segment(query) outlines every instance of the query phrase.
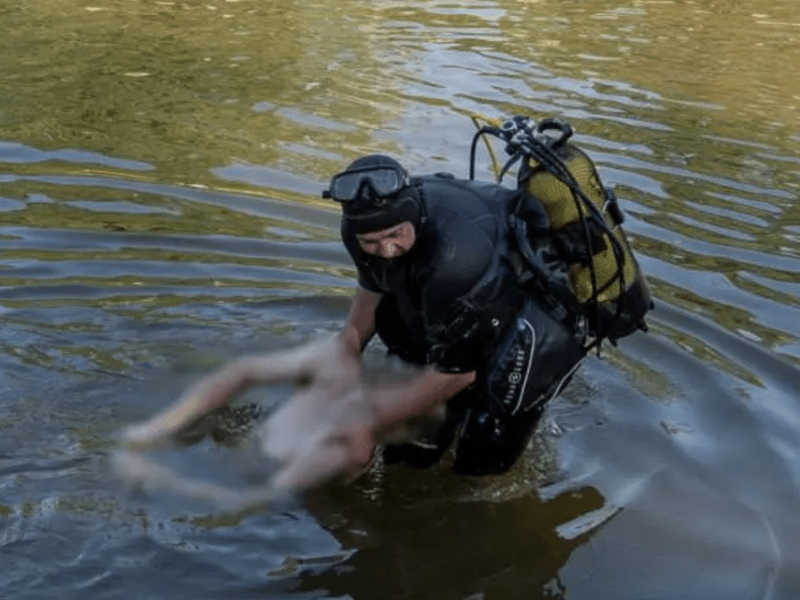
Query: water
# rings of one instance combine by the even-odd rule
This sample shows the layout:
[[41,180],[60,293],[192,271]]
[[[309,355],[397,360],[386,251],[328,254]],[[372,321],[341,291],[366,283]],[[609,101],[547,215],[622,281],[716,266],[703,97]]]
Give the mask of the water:
[[[800,593],[800,467],[800,282],[800,129],[797,115],[800,87],[791,67],[800,60],[800,7],[789,0],[630,1],[500,0],[402,2],[88,1],[36,2],[0,5],[4,64],[0,92],[0,374],[0,598],[61,598],[470,598],[796,598]],[[648,335],[634,335],[586,366],[550,413],[558,478],[536,489],[524,469],[497,481],[464,480],[442,470],[385,469],[350,486],[329,486],[275,511],[236,520],[167,495],[132,497],[109,476],[107,456],[119,426],[154,413],[198,374],[239,352],[282,346],[337,330],[354,288],[354,272],[337,239],[337,215],[319,195],[328,177],[361,153],[392,152],[414,172],[450,171],[465,177],[474,112],[491,117],[521,113],[567,117],[627,210],[627,228],[658,302]],[[216,460],[226,457],[224,445],[204,441],[188,455]],[[481,151],[478,175],[489,177],[489,157]]]

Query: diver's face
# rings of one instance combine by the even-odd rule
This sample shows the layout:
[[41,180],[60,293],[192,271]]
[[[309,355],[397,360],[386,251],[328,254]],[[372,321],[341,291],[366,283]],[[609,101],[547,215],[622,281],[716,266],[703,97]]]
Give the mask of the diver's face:
[[392,259],[406,254],[411,248],[415,241],[415,231],[412,223],[407,221],[398,225],[378,231],[356,235],[356,239],[363,251],[368,254],[386,259]]

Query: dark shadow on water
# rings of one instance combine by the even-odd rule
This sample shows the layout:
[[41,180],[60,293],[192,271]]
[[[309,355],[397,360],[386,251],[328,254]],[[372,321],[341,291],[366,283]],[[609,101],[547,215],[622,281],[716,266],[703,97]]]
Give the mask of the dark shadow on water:
[[323,573],[305,576],[297,591],[325,591],[332,596],[349,595],[357,600],[373,598],[454,600],[466,598],[520,599],[561,597],[559,573],[575,549],[588,541],[591,532],[567,540],[557,533],[557,527],[604,506],[604,499],[594,487],[580,487],[566,491],[547,501],[540,501],[532,489],[520,497],[494,502],[463,499],[482,485],[480,481],[456,476],[443,468],[421,471],[399,466],[387,467],[379,489],[354,486],[333,487],[307,496],[306,503],[313,514],[346,547],[359,548],[352,558]]

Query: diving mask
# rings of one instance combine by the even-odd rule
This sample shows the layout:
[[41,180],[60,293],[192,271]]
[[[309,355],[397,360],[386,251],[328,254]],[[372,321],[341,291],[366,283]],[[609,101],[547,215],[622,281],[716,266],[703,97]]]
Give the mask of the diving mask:
[[373,200],[378,200],[397,193],[409,184],[409,177],[404,170],[388,166],[373,166],[360,169],[347,170],[334,176],[329,189],[323,192],[323,197],[330,198],[340,202],[346,202],[354,200],[360,196],[363,186],[368,186]]

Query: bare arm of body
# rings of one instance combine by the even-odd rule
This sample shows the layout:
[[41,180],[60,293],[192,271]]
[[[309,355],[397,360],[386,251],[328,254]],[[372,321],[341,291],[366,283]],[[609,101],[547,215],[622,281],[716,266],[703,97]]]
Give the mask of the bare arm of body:
[[231,402],[240,394],[251,386],[270,383],[295,381],[301,383],[312,376],[320,359],[326,355],[335,355],[334,345],[341,342],[337,338],[325,342],[317,343],[282,352],[248,355],[229,362],[218,370],[202,378],[189,388],[177,402],[145,422],[129,427],[123,431],[123,440],[129,448],[146,448],[169,442],[172,436],[209,412]]
[[[187,390],[177,402],[146,422],[126,429],[123,433],[123,440],[131,448],[151,446],[166,442],[176,433],[207,413],[230,402],[251,386],[279,382],[301,382],[313,379],[326,359],[333,360],[356,356],[373,334],[375,323],[374,314],[381,296],[360,287],[351,303],[349,314],[342,331],[330,340],[314,343],[287,351],[244,356],[231,361],[218,370],[203,378]],[[340,377],[345,377],[350,369],[343,369]]]

